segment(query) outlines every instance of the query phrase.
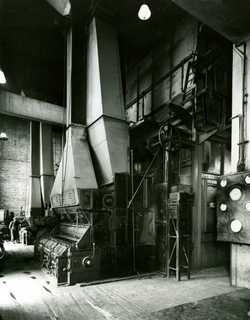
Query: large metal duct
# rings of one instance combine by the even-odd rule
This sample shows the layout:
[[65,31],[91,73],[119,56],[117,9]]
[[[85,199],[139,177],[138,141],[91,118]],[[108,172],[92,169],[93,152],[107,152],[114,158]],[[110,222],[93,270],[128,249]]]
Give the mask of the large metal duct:
[[99,183],[104,184],[112,183],[114,178],[114,173],[128,172],[128,157],[129,139],[128,126],[125,119],[124,103],[122,89],[119,51],[117,37],[115,30],[107,23],[102,21],[94,17],[89,27],[89,36],[87,66],[87,123],[89,139],[93,151],[95,164],[98,171]]

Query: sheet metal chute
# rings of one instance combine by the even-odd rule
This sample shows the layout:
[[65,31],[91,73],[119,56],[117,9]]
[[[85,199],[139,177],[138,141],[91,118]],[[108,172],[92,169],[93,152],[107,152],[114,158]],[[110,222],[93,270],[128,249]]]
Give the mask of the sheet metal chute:
[[51,194],[51,202],[54,209],[58,212],[60,212],[61,208],[74,206],[87,207],[91,206],[91,194],[90,190],[97,190],[97,184],[94,170],[90,154],[89,147],[86,137],[86,130],[84,126],[75,124],[67,129],[66,143],[60,165]]
[[125,115],[122,88],[120,65],[119,50],[117,36],[114,30],[109,24],[102,21],[100,19],[94,18],[91,23],[89,29],[88,61],[87,80],[87,123],[89,139],[94,155],[94,159],[98,172],[98,182],[102,185],[114,182],[114,173],[129,172],[129,157],[128,153],[129,145],[129,138],[128,125],[125,119]]

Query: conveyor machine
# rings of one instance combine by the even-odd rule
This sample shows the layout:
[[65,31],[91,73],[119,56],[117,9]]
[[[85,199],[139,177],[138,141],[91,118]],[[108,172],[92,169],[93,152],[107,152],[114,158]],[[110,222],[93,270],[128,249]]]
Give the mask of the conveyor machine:
[[80,191],[80,204],[76,204],[72,205],[74,198],[73,191],[65,191],[63,199],[59,193],[52,198],[52,204],[59,221],[55,227],[49,232],[38,238],[36,249],[43,268],[56,277],[58,285],[68,285],[81,282],[87,283],[98,280],[131,274],[131,250],[129,228],[130,222],[128,216],[127,204],[128,190],[128,174],[115,174],[114,184],[99,190],[84,189]]
[[85,212],[79,207],[65,207],[56,210],[59,215],[60,223],[48,234],[38,240],[37,251],[39,255],[42,266],[44,268],[50,273],[55,276],[58,285],[68,285],[79,282],[89,281],[98,278],[99,271],[98,254],[95,249],[95,244],[93,240],[93,227],[91,213]]

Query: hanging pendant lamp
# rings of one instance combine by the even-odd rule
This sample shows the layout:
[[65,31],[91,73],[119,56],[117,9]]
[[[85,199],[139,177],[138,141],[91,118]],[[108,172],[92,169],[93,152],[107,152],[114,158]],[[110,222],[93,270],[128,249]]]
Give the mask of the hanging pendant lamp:
[[140,7],[138,13],[138,15],[139,19],[145,21],[150,19],[151,15],[151,11],[149,7],[146,3],[143,3]]

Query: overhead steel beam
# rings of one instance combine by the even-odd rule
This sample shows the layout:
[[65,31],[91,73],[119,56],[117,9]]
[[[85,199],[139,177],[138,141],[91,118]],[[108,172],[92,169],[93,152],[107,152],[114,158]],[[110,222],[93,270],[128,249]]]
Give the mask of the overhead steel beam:
[[10,116],[44,122],[53,124],[62,125],[66,125],[66,109],[60,106],[30,98],[19,95],[5,91],[1,91],[0,94],[0,114],[5,114]]
[[46,0],[58,13],[64,16],[66,16],[70,14],[71,10],[71,5],[70,0]]

